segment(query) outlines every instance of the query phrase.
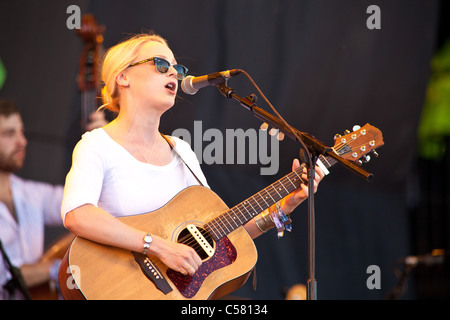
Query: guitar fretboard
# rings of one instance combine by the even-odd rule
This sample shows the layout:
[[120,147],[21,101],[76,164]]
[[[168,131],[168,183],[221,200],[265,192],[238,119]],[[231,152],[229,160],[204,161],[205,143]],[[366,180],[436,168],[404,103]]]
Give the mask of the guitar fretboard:
[[[257,215],[289,194],[299,188],[301,184],[306,182],[301,176],[305,167],[304,163],[298,168],[270,185],[264,189],[248,198],[211,221],[205,225],[205,229],[209,232],[213,239],[217,241],[228,234],[249,221]],[[319,160],[328,168],[337,163],[333,158],[320,155]]]

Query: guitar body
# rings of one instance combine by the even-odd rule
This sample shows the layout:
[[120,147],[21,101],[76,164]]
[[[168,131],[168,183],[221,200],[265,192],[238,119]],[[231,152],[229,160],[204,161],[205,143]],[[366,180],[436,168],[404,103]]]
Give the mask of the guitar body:
[[[211,256],[202,257],[203,263],[193,276],[185,276],[168,268],[154,256],[148,257],[167,281],[172,290],[167,293],[162,292],[146,276],[136,261],[132,252],[114,247],[102,245],[79,237],[75,238],[64,258],[59,274],[61,291],[65,299],[146,299],[212,299],[221,297],[237,289],[245,283],[257,260],[257,252],[253,241],[242,225],[217,242],[210,239],[214,252]],[[150,232],[168,240],[179,242],[181,235],[185,236],[187,225],[194,225],[200,229],[206,223],[222,214],[228,208],[218,196],[207,187],[193,186],[183,190],[162,208],[149,213],[118,218],[128,225]]]

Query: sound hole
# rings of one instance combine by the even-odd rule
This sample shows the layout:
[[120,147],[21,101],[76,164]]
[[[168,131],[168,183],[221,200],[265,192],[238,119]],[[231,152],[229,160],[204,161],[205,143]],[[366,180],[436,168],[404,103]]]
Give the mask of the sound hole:
[[[201,243],[195,238],[187,228],[184,228],[180,233],[178,237],[177,242],[180,243],[187,245],[194,249],[201,259],[204,260],[208,258],[209,257],[207,253],[203,248]],[[208,245],[214,248],[214,242],[211,236],[206,230],[199,227],[197,227],[198,231],[200,232],[204,239],[203,241],[207,240],[206,241]]]

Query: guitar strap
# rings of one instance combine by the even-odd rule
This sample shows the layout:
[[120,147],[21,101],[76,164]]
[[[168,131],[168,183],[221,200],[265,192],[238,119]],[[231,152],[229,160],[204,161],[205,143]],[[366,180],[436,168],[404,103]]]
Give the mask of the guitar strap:
[[162,137],[167,141],[173,151],[175,151],[175,152],[181,160],[190,171],[196,179],[201,186],[204,186],[202,182],[200,180],[195,174],[193,170],[191,169],[178,152],[175,147],[171,140],[163,134],[161,132]]

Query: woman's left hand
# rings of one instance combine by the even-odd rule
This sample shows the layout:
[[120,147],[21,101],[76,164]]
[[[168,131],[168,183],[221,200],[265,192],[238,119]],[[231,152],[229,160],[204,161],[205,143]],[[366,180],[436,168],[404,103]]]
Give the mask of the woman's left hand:
[[[281,207],[285,214],[289,214],[303,201],[308,198],[308,190],[307,173],[307,169],[305,168],[301,177],[305,180],[305,184],[302,183],[300,187],[281,200]],[[314,194],[317,190],[320,182],[326,174],[317,166],[315,167],[314,188]],[[293,171],[299,168],[300,164],[298,159],[294,159],[292,167]]]

